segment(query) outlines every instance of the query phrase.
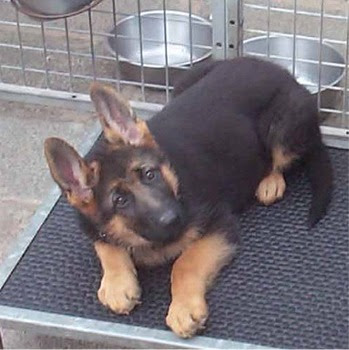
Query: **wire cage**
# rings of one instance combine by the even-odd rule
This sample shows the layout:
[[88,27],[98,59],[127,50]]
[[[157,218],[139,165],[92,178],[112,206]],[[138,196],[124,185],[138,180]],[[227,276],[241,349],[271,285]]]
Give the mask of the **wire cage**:
[[145,108],[164,103],[169,100],[174,78],[190,67],[210,58],[228,58],[249,54],[274,60],[288,68],[300,82],[305,84],[312,93],[316,94],[322,117],[323,132],[339,137],[349,137],[349,85],[348,68],[349,36],[349,6],[347,0],[164,0],[103,0],[96,6],[75,16],[46,21],[38,21],[18,11],[9,0],[0,0],[0,95],[10,99],[22,92],[30,102],[32,96],[46,96],[53,99],[58,96],[74,100],[85,99],[90,83],[96,80],[114,85],[131,100],[144,102]]

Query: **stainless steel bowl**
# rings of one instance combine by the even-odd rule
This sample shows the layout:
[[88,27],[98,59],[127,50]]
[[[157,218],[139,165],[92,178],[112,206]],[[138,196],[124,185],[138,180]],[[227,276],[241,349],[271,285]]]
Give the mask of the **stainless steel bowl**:
[[[121,72],[125,78],[137,81],[141,81],[141,60],[143,56],[143,65],[145,82],[156,84],[165,84],[166,51],[164,29],[164,15],[163,11],[150,11],[142,12],[140,18],[136,15],[125,18],[118,22],[115,28],[109,33],[113,34],[107,40],[109,50],[114,54],[117,52],[121,65]],[[190,66],[191,56],[193,64],[208,58],[211,54],[212,36],[212,28],[210,22],[196,15],[191,15],[192,29],[190,32],[190,21],[188,13],[175,11],[166,11],[167,56],[169,68],[169,82],[173,84],[173,78],[184,71],[180,67]],[[142,56],[141,54],[139,25],[141,22],[142,39]],[[193,47],[191,52],[190,48],[191,36]]]
[[[320,67],[319,63],[320,45],[319,41],[308,39],[296,38],[296,51],[295,76],[298,82],[304,85],[313,94],[318,94],[319,90],[319,72]],[[339,86],[343,78],[345,71],[344,66],[333,66],[333,64],[345,65],[345,61],[341,54],[328,44],[322,43],[321,86]],[[270,60],[281,65],[292,72],[293,68],[292,60],[293,56],[293,38],[289,37],[278,37],[274,36],[269,38],[269,48]],[[244,41],[244,54],[262,55],[267,56],[268,50],[268,38],[265,36],[249,39]],[[335,108],[338,104],[339,100],[342,95],[340,91],[329,90],[329,88],[321,87],[321,107],[326,108]]]
[[103,0],[11,0],[14,6],[20,11],[27,15],[36,19],[43,20],[51,20],[70,16],[75,15],[95,6]]

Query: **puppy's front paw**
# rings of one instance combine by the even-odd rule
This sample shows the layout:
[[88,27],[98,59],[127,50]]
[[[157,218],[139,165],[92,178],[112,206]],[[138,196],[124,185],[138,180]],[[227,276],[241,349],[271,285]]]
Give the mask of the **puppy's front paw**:
[[266,205],[269,205],[282,198],[284,194],[286,188],[286,184],[284,178],[282,174],[278,172],[272,172],[261,181],[256,192],[257,197],[260,202]]
[[187,298],[175,299],[172,301],[166,318],[166,324],[179,336],[184,338],[188,338],[194,336],[197,331],[203,328],[208,316],[208,308],[205,299],[201,297],[188,297]]
[[98,291],[98,298],[103,305],[109,308],[113,311],[119,314],[128,314],[136,305],[140,303],[141,290],[138,283],[136,276],[130,273],[126,275],[104,275],[102,279],[100,287]]

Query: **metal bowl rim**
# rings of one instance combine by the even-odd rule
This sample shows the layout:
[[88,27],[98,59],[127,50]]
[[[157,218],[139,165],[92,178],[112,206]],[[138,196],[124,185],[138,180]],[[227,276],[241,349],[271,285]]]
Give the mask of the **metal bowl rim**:
[[[327,48],[332,49],[341,59],[343,64],[345,65],[346,63],[344,57],[331,45],[327,43],[322,42],[322,45],[327,46]],[[267,39],[268,37],[267,35],[262,35],[264,36],[259,36],[250,38],[243,41],[243,44],[255,41],[258,41],[262,39]],[[328,85],[332,86],[336,86],[343,78],[345,74],[345,68],[346,67],[342,68],[342,72],[338,78]],[[316,39],[296,38],[296,40],[308,41],[315,42],[319,44],[318,40]],[[317,88],[316,92],[311,92],[311,94],[316,94],[320,92],[320,93],[328,89],[325,87],[321,87],[319,92]],[[285,36],[271,35],[273,36],[269,36],[269,38],[273,39],[278,38],[290,38]],[[244,49],[243,52],[245,53]]]
[[[206,54],[194,60],[190,61],[184,61],[181,63],[169,66],[169,68],[175,68],[197,63],[202,61],[212,55],[212,47]],[[118,21],[112,29],[108,31],[110,35],[121,23],[138,17],[138,15],[131,15]],[[196,19],[203,24],[209,26],[212,33],[212,26],[211,22],[200,16],[191,14],[191,17]],[[142,66],[140,62],[131,61],[131,60],[119,54],[119,61],[126,62],[135,66],[141,67]],[[189,13],[187,12],[171,10],[166,10],[166,14],[185,15],[189,18]],[[144,11],[139,14],[142,16],[152,14],[163,14],[163,10],[152,10],[150,11]],[[153,64],[143,64],[143,67],[148,68],[152,68],[161,69],[165,68],[165,65]],[[109,40],[106,40],[107,46],[108,51],[114,56],[118,55],[112,48],[109,43]]]
[[77,15],[91,9],[96,6],[101,2],[104,0],[93,0],[88,4],[77,10],[70,12],[64,14],[50,15],[39,14],[33,11],[27,6],[21,3],[21,0],[11,0],[11,3],[15,6],[17,10],[24,14],[37,20],[55,20],[69,17]]

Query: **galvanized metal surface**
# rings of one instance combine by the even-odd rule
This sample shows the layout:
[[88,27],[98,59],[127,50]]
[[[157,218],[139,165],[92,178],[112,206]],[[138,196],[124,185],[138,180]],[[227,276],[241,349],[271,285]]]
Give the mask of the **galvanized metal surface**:
[[242,54],[243,23],[243,9],[242,2],[238,0],[226,0],[222,1],[214,1],[212,4],[212,18],[213,36],[212,40],[213,50],[213,57],[216,59],[227,59],[236,57]]
[[30,310],[0,306],[0,324],[4,327],[20,329],[28,331],[34,331],[56,336],[71,337],[83,340],[110,342],[117,341],[119,346],[123,344],[129,348],[140,348],[144,347],[155,348],[188,348],[233,349],[272,349],[270,348],[257,345],[198,336],[194,338],[186,340],[180,338],[169,331],[156,330],[148,328],[94,320],[55,314],[46,313]]

